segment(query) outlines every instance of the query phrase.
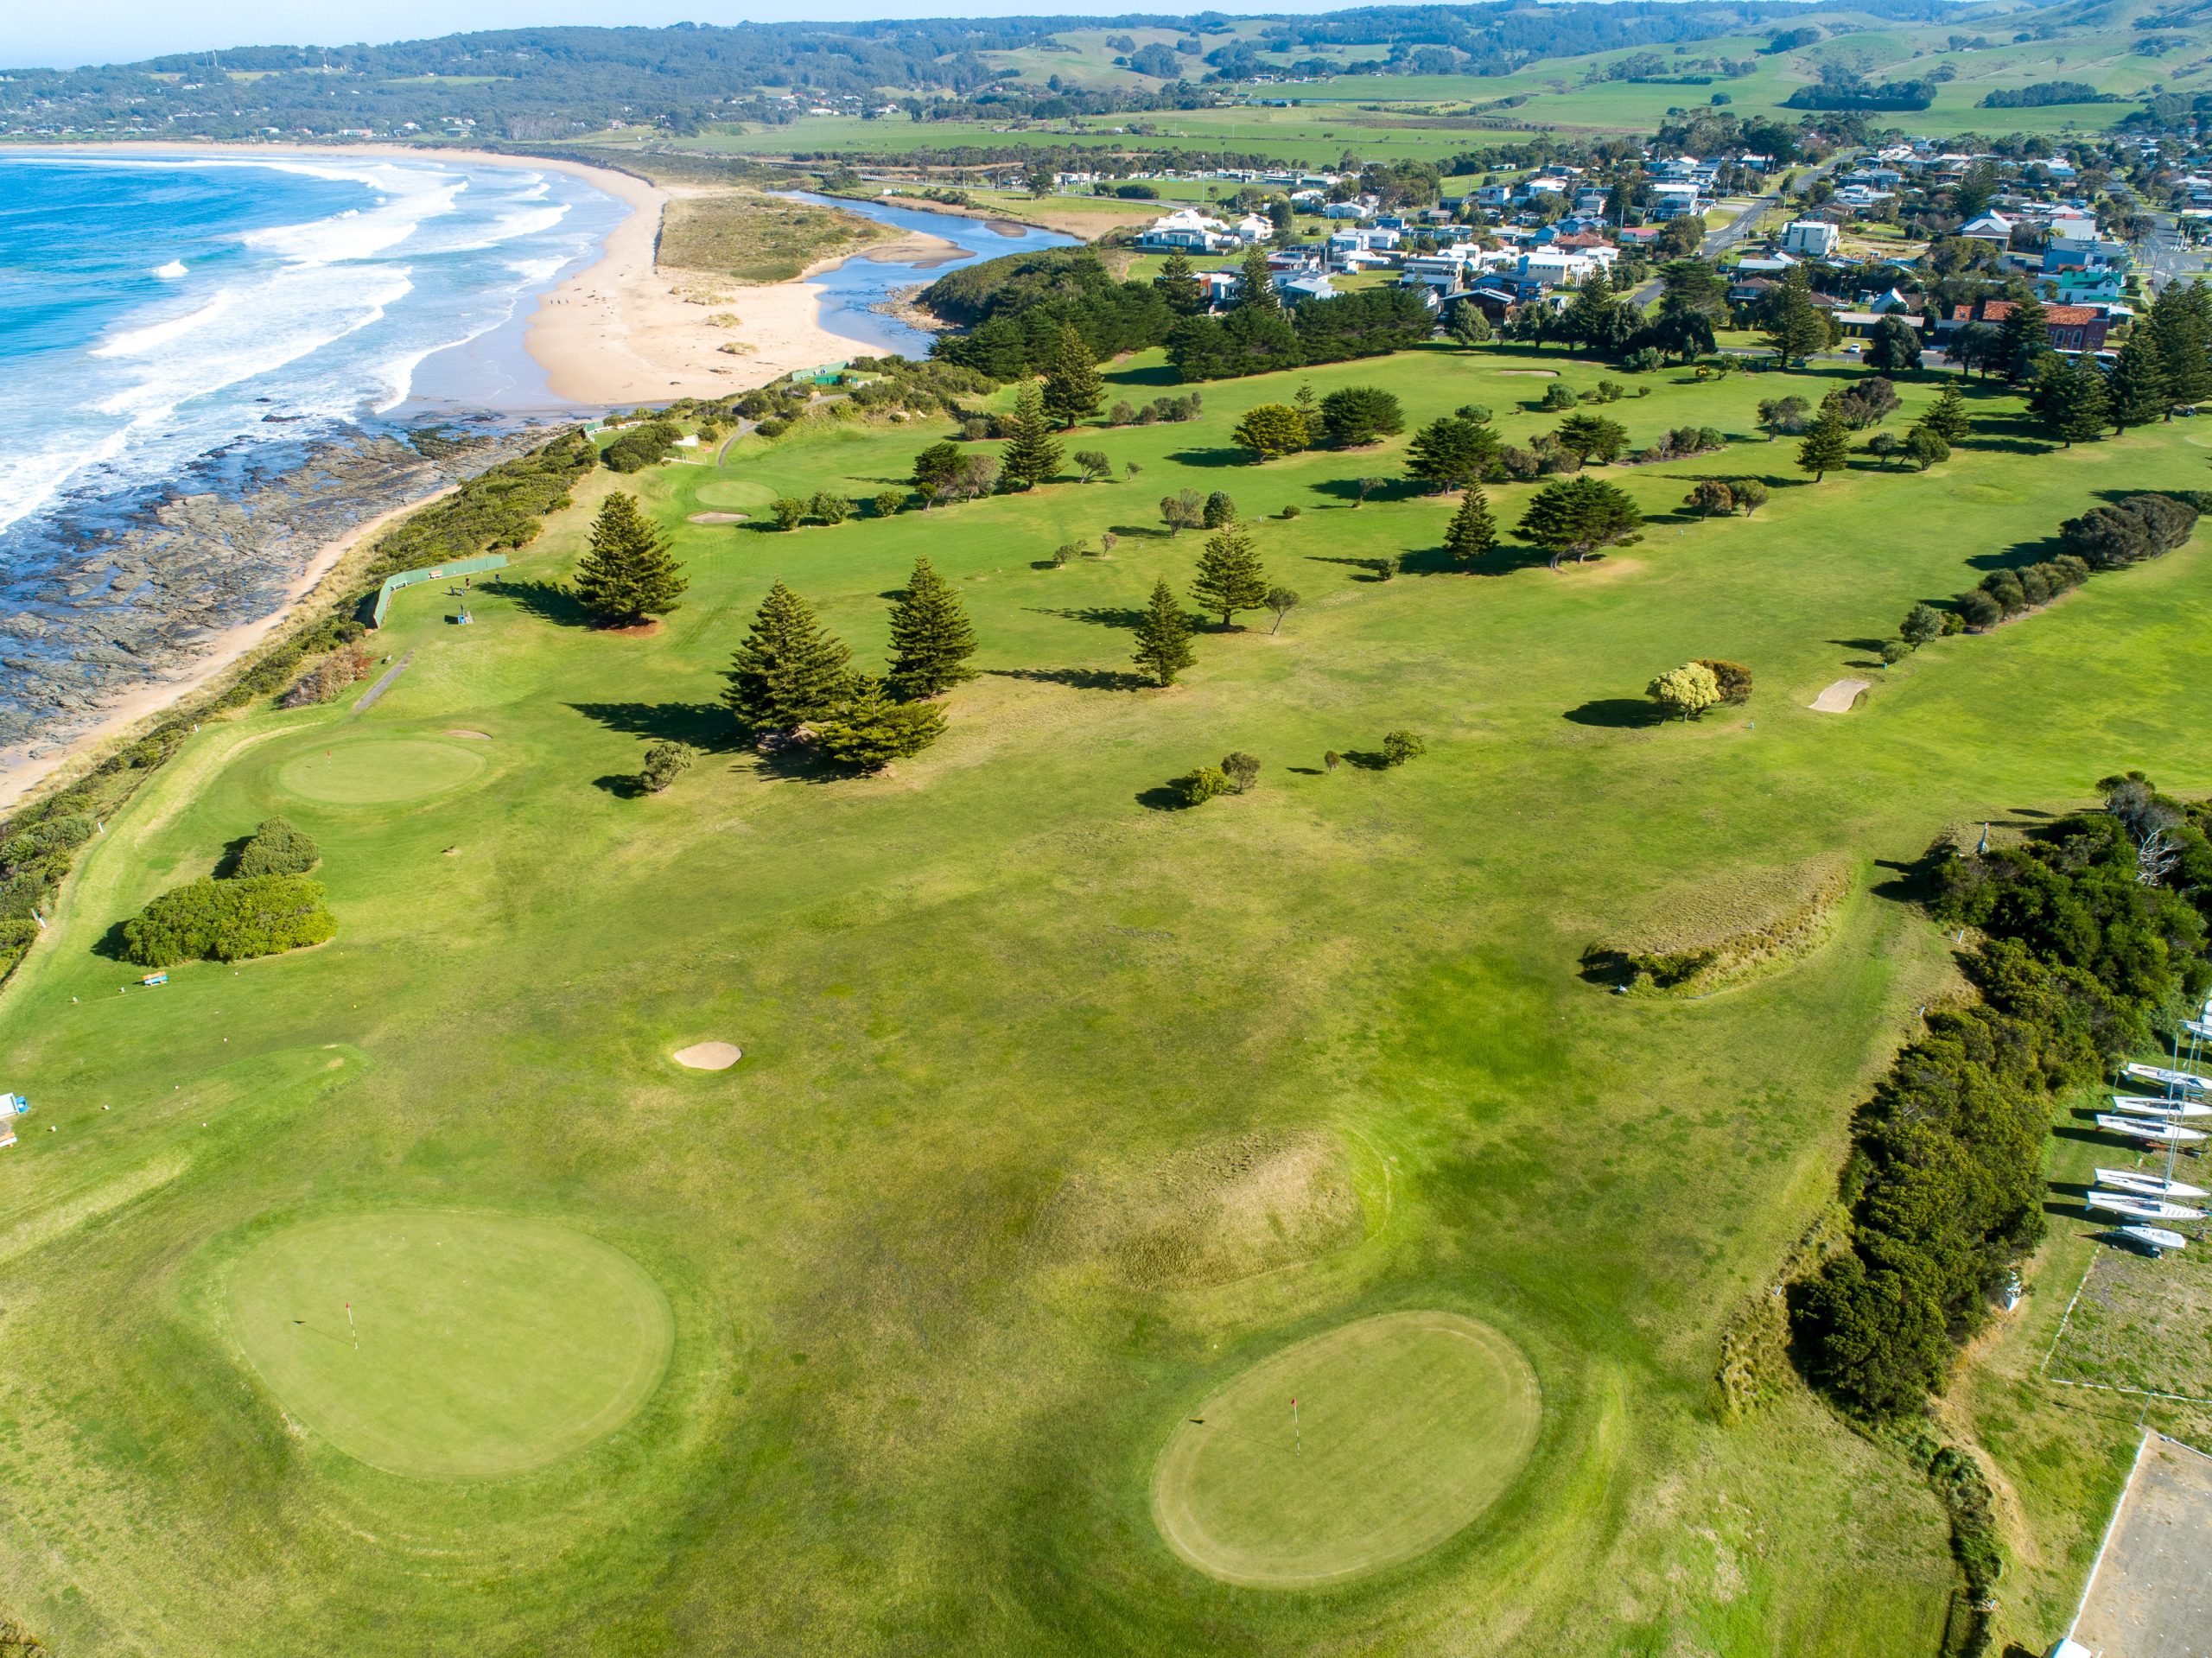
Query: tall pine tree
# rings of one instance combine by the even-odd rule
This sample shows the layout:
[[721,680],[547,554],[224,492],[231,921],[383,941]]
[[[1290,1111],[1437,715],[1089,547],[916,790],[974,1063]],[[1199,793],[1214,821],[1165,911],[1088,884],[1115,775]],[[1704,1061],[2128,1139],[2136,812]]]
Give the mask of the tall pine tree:
[[1483,490],[1476,486],[1469,486],[1445,534],[1445,546],[1463,570],[1471,571],[1475,564],[1494,549],[1498,543],[1496,527]]
[[1826,348],[1830,338],[1829,321],[1812,299],[1808,276],[1802,265],[1792,265],[1785,271],[1782,284],[1766,295],[1763,321],[1766,328],[1760,343],[1777,353],[1783,366]]
[[1041,397],[1046,413],[1066,428],[1090,422],[1095,416],[1103,391],[1103,378],[1089,346],[1071,323],[1062,323],[1055,359],[1044,381]]
[[594,523],[588,549],[579,562],[572,583],[577,600],[594,619],[606,626],[629,626],[674,612],[688,584],[671,556],[669,540],[640,511],[636,497],[617,491],[605,500]]
[[1156,284],[1171,311],[1179,317],[1197,314],[1208,308],[1205,291],[1188,258],[1179,249],[1170,253],[1163,266]]
[[1224,627],[1229,626],[1236,611],[1260,608],[1269,587],[1252,537],[1238,524],[1230,522],[1209,538],[1200,556],[1191,596],[1204,610],[1219,613]]
[[746,638],[734,654],[723,700],[748,727],[762,733],[786,733],[828,716],[846,698],[852,683],[849,648],[821,626],[810,605],[778,580],[760,605]]
[[2212,292],[2201,282],[2171,282],[2152,304],[2145,322],[2158,346],[2171,403],[2166,416],[2171,418],[2171,406],[2192,406],[2212,398]]
[[866,772],[881,771],[895,760],[919,753],[942,735],[947,721],[943,708],[925,703],[896,702],[889,697],[884,680],[865,675],[854,681],[846,696],[823,718],[816,731],[816,746],[830,759]]
[[1164,579],[1157,581],[1137,629],[1133,661],[1153,674],[1159,686],[1172,686],[1179,672],[1194,663],[1190,620]]
[[929,698],[975,675],[966,661],[977,649],[973,630],[958,592],[934,570],[927,556],[918,557],[906,589],[891,607],[890,634],[893,657],[889,678],[899,696],[910,698]]
[[2048,434],[2058,439],[2063,447],[2100,437],[2109,420],[2109,401],[2102,375],[2093,367],[2065,362],[2054,356],[2047,358],[2029,395],[2030,411]]
[[1008,422],[1009,435],[1001,455],[1001,477],[1024,489],[1050,480],[1060,464],[1064,449],[1051,435],[1040,391],[1035,382],[1027,382],[1017,393],[1015,409]]
[[1841,412],[1830,402],[1823,406],[1800,447],[1797,463],[1802,469],[1814,473],[1816,484],[1824,477],[1826,471],[1843,467],[1849,450],[1849,430]]
[[2106,384],[2110,415],[2117,435],[2130,427],[2152,423],[2169,416],[2173,406],[2159,346],[2150,330],[2138,327],[2122,346]]
[[2042,364],[2051,356],[2046,308],[2032,293],[2021,293],[1999,324],[1999,352],[2002,371],[2009,381],[2017,384],[2034,379]]
[[1921,422],[1943,438],[1948,444],[1956,445],[1971,431],[1972,426],[1965,402],[1955,384],[1946,383],[1935,401],[1923,413]]
[[1240,281],[1235,301],[1235,308],[1275,311],[1281,309],[1281,299],[1263,248],[1255,243],[1245,254],[1240,267]]

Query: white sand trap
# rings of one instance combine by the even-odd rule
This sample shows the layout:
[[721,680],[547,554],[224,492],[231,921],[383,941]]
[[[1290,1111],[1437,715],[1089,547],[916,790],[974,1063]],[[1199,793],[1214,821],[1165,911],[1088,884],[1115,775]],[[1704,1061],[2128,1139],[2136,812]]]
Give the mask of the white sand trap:
[[688,1068],[704,1070],[720,1070],[730,1068],[741,1058],[741,1050],[735,1045],[721,1041],[709,1041],[694,1045],[677,1051],[673,1057],[678,1064]]
[[717,511],[704,511],[690,515],[687,521],[696,524],[729,524],[748,521],[748,515],[741,512]]
[[476,730],[465,728],[450,728],[443,733],[446,736],[461,739],[486,741],[493,740],[490,734]]
[[1870,682],[1854,678],[1843,678],[1834,683],[1823,689],[1810,706],[1815,711],[1835,713],[1851,711],[1859,695],[1872,688]]
[[1496,372],[1502,376],[1535,378],[1558,378],[1559,372],[1548,369],[1505,369]]

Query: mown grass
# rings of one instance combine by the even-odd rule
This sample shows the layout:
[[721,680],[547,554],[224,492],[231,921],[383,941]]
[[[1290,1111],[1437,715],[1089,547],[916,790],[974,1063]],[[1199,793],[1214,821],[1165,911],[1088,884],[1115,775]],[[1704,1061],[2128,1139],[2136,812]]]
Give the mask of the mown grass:
[[[40,1102],[0,1171],[0,1236],[15,1238],[0,1315],[0,1597],[66,1651],[1224,1653],[1327,1649],[1900,1653],[1933,1647],[1952,1580],[1940,1510],[1916,1474],[1796,1395],[1729,1427],[1711,1385],[1721,1331],[1830,1199],[1849,1111],[1949,967],[1942,941],[1891,894],[1891,873],[1946,824],[2075,804],[2106,771],[2141,765],[2171,790],[2212,789],[2199,735],[2212,658],[2202,546],[2113,577],[1994,634],[1930,645],[1846,717],[1804,708],[1919,598],[1961,589],[2104,492],[2199,483],[2197,422],[2053,452],[2018,429],[2017,402],[1971,388],[1985,435],[1927,475],[1857,468],[1813,486],[1752,429],[1757,400],[1844,376],[1656,378],[1654,395],[1610,407],[1640,441],[1692,422],[1738,439],[1723,456],[1611,473],[1658,515],[1642,545],[1558,575],[1509,556],[1482,576],[1427,573],[1452,503],[1389,494],[1355,509],[1345,480],[1394,473],[1402,445],[1243,467],[1227,435],[1250,403],[1370,381],[1396,389],[1416,420],[1482,401],[1515,441],[1549,427],[1515,353],[1433,351],[1206,390],[1201,422],[1079,435],[1140,477],[795,532],[686,524],[690,512],[829,487],[871,497],[941,428],[836,426],[620,480],[601,474],[458,629],[433,594],[402,594],[386,643],[415,663],[366,715],[330,706],[210,723],[97,842],[0,1012],[4,1078]],[[225,1337],[219,1265],[276,1228],[399,1205],[557,1220],[639,1261],[670,1299],[676,1337],[661,1388],[617,1432],[545,1468],[465,1484],[385,1475],[293,1428]],[[1471,1532],[1367,1581],[1311,1593],[1236,1591],[1185,1566],[1152,1528],[1151,1470],[1184,1407],[1284,1345],[1373,1312],[1426,1307],[1479,1318],[1528,1354],[1546,1404],[1529,1471]],[[983,645],[940,746],[873,782],[772,771],[730,738],[717,676],[769,581],[788,580],[875,666],[886,648],[885,597],[924,552],[961,588]],[[1848,858],[1871,885],[1824,946],[1784,970],[1694,1003],[1611,997],[1578,978],[1580,950],[1656,896],[1822,856]],[[1143,1225],[1162,1169],[1191,1214],[1207,1149],[1249,1134],[1272,1147],[1336,1141],[1364,1218],[1249,1275],[1132,1274],[1110,1224],[1054,1225],[1058,1193],[1125,1193]],[[280,809],[321,843],[339,938],[301,956],[181,970],[155,992],[98,950],[108,928]],[[1271,574],[1306,595],[1281,631],[1203,632],[1198,667],[1173,691],[1129,689],[1128,615],[1160,575],[1186,581],[1198,544],[1156,532],[1160,494],[1224,487],[1255,525]],[[689,565],[686,606],[650,638],[589,632],[553,596],[601,494],[641,489]],[[301,797],[282,780],[353,731],[397,738],[489,733],[467,786],[373,809]],[[2070,1568],[2072,1496],[2101,1477],[2103,1419],[2044,1463],[2039,1392],[1996,1444],[2054,1586]],[[1752,702],[1688,727],[1644,724],[1643,683],[1694,655],[1750,664]],[[1260,788],[1192,812],[1152,810],[1160,782],[1235,747],[1262,757]],[[1766,477],[1775,499],[1751,522],[1666,517],[1700,472]],[[669,795],[637,799],[620,783],[661,735],[709,750]],[[1428,737],[1427,758],[1393,772],[1320,765],[1402,726]],[[734,1070],[686,1072],[669,1054],[706,1038],[745,1046]],[[1054,546],[1113,527],[1114,554],[1050,568]],[[1145,359],[1116,370],[1109,398],[1166,384]],[[1580,387],[1612,372],[1547,357]],[[1528,486],[1492,492],[1510,524]]]

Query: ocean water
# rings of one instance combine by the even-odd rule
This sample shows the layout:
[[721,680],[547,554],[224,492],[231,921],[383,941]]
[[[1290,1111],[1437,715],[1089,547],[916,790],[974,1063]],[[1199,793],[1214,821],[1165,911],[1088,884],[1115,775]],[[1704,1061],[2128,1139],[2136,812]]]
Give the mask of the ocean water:
[[[417,419],[444,403],[480,410],[546,408],[555,402],[518,345],[528,299],[588,259],[624,210],[616,200],[565,174],[444,161],[346,156],[67,156],[0,154],[0,583],[9,573],[10,540],[46,515],[172,482],[208,455]],[[486,350],[503,334],[512,348]]]

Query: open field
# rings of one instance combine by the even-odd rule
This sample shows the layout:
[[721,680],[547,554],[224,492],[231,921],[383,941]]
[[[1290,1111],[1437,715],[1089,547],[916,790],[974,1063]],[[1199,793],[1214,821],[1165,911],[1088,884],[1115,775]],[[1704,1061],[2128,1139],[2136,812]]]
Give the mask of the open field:
[[[2076,804],[2106,772],[2139,765],[2174,792],[2212,791],[2201,718],[2212,690],[2212,545],[2108,576],[1989,635],[1941,640],[1892,670],[1863,665],[1914,600],[1965,588],[2106,492],[2200,486],[2212,429],[2187,421],[2057,452],[2024,430],[2016,398],[1967,385],[1981,433],[1928,474],[1855,467],[1815,486],[1753,427],[1759,398],[1843,384],[1847,370],[1698,382],[1671,370],[1605,410],[1642,443],[1686,422],[1728,433],[1723,454],[1607,472],[1655,515],[1643,543],[1557,575],[1516,553],[1469,577],[1434,556],[1452,502],[1350,485],[1399,472],[1404,443],[1243,466],[1228,433],[1252,403],[1370,382],[1396,390],[1414,422],[1480,401],[1511,442],[1547,429],[1536,365],[1585,390],[1616,372],[1550,353],[1434,349],[1205,389],[1201,421],[1076,435],[1140,476],[797,532],[687,520],[825,488],[867,499],[944,426],[831,424],[623,480],[600,473],[457,628],[436,592],[403,592],[379,646],[416,657],[381,700],[210,721],[106,829],[0,1007],[1,1083],[38,1101],[0,1172],[0,1599],[65,1653],[1268,1653],[1369,1648],[1899,1655],[1935,1649],[1955,1581],[1942,1511],[1916,1472],[1797,1394],[1734,1426],[1714,1406],[1718,1339],[1831,1197],[1850,1113],[1922,1004],[1955,982],[1944,944],[1889,880],[1945,826]],[[1318,1590],[1241,1589],[1192,1567],[1154,1524],[1154,1476],[1186,1418],[1299,1343],[1408,1309],[1472,1319],[1523,1354],[1542,1403],[1519,1477],[1427,1553]],[[960,588],[982,645],[939,746],[872,781],[777,768],[732,740],[718,676],[770,581],[791,582],[873,669],[884,659],[885,600],[924,553]],[[362,1249],[319,1247],[361,1217],[380,1241],[434,1212],[563,1239],[521,1271],[478,1238],[486,1327],[455,1378],[533,1370],[530,1409],[487,1428],[480,1388],[412,1423],[355,1373],[285,1348],[289,1287],[327,1314]],[[2072,1404],[2035,1374],[2072,1242],[2059,1227],[2030,1301],[1956,1401],[1996,1460],[2018,1567],[2005,1614],[2046,1641],[2133,1449],[2133,1411]],[[279,809],[320,842],[337,939],[293,957],[181,968],[157,990],[101,950],[111,927]],[[1611,995],[1578,975],[1581,951],[1670,911],[1732,916],[1827,858],[1856,877],[1819,946],[1702,1001]],[[1158,530],[1157,498],[1183,486],[1230,491],[1299,605],[1280,630],[1201,631],[1197,668],[1166,693],[1134,685],[1128,627],[1156,575],[1186,583],[1198,543]],[[683,609],[643,637],[588,631],[561,588],[598,501],[620,484],[669,527],[692,582]],[[1643,683],[1693,655],[1750,664],[1753,700],[1689,726],[1651,723]],[[573,1400],[535,1390],[580,1364],[537,1310],[575,1282],[631,1319]],[[1236,747],[1262,758],[1260,787],[1191,812],[1155,809],[1165,780]],[[370,1434],[432,1458],[493,1435],[553,1456],[493,1477],[397,1471]],[[1765,478],[1774,498],[1754,520],[1694,521],[1675,509],[1703,474]],[[666,796],[629,789],[646,742],[675,735],[709,751]],[[1322,767],[1400,727],[1429,740],[1412,765]],[[1152,357],[1113,370],[1107,397],[1156,396],[1168,376]],[[728,1070],[691,1070],[671,1055],[709,1037],[743,1047]],[[1806,706],[1852,672],[1875,683],[1852,713]],[[1113,528],[1114,551],[1051,567],[1056,545]],[[466,1274],[425,1283],[455,1308],[475,1305]],[[1510,526],[1530,486],[1491,492]],[[1946,376],[1904,384],[1908,417]],[[1358,1502],[1408,1483],[1395,1460]]]

